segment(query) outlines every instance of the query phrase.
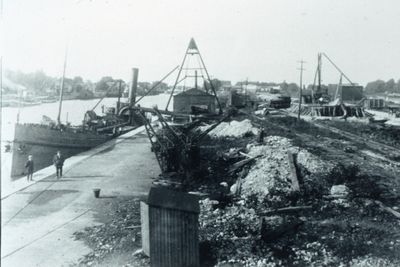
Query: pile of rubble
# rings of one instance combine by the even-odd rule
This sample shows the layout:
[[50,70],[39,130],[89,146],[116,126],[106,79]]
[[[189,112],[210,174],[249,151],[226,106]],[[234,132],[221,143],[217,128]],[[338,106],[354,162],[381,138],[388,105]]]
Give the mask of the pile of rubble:
[[[202,146],[202,157],[196,164],[199,168],[197,177],[184,190],[190,188],[203,198],[200,202],[199,227],[200,251],[201,266],[344,266],[400,266],[399,208],[394,204],[390,206],[381,199],[385,195],[390,195],[394,203],[400,198],[395,188],[385,187],[377,182],[377,178],[362,173],[358,165],[325,160],[309,151],[294,139],[277,136],[260,137],[258,128],[254,127],[249,119],[227,123],[222,123],[211,132]],[[101,259],[107,258],[112,253],[130,253],[127,258],[131,263],[124,266],[148,266],[150,260],[132,253],[136,248],[140,248],[139,208],[137,199],[116,203],[111,216],[113,220],[102,225],[89,228],[75,235],[79,239],[84,239],[94,251],[81,260],[82,265],[94,265]],[[293,191],[293,176],[297,177],[300,189]],[[172,185],[172,174],[163,176]],[[206,131],[211,126],[202,126],[199,130]],[[279,131],[275,129],[275,133],[279,136]]]
[[101,213],[107,213],[111,220],[103,224],[91,227],[86,227],[83,231],[74,233],[76,240],[83,240],[93,251],[80,259],[79,266],[96,266],[100,263],[110,261],[109,257],[112,257],[111,261],[115,260],[119,257],[123,258],[122,263],[130,262],[132,265],[128,264],[123,266],[149,266],[149,262],[148,258],[138,256],[134,251],[140,249],[141,245],[140,216],[139,199],[123,199],[112,202],[108,206],[101,208]]
[[[400,249],[396,244],[390,245],[378,241],[381,237],[380,230],[374,229],[367,224],[363,226],[349,226],[361,216],[372,218],[382,216],[389,222],[397,219],[388,213],[397,214],[392,208],[383,206],[379,201],[367,205],[353,199],[360,190],[360,184],[367,179],[353,164],[342,165],[337,162],[324,160],[303,148],[294,145],[290,139],[278,136],[268,136],[261,142],[255,138],[249,140],[248,145],[238,149],[231,149],[223,153],[231,159],[235,159],[235,153],[241,155],[233,165],[243,162],[241,171],[226,174],[226,180],[230,188],[231,200],[227,205],[221,206],[218,200],[211,197],[200,201],[200,237],[202,252],[201,257],[209,260],[209,264],[203,266],[396,266],[396,258],[392,261],[377,257],[377,252],[390,250],[391,255]],[[301,187],[300,191],[294,194],[292,180],[293,170],[288,159],[288,154],[294,155],[296,171]],[[365,248],[362,240],[368,240],[372,243]],[[343,226],[330,222],[343,221]],[[362,197],[373,197],[367,193]],[[236,179],[232,179],[231,175],[236,175]],[[363,246],[358,252],[357,246]],[[239,141],[244,138],[235,138]]]
[[[253,126],[250,120],[246,119],[245,120],[239,121],[234,120],[230,122],[223,122],[210,132],[209,135],[213,137],[242,137],[247,134],[257,135],[259,132],[259,130]],[[200,127],[200,131],[205,131],[212,126],[208,125],[206,126],[202,126]]]
[[262,145],[254,143],[247,146],[249,156],[254,157],[261,156],[256,159],[256,163],[251,168],[241,184],[242,192],[245,196],[256,194],[261,200],[270,195],[272,190],[280,195],[288,193],[292,190],[291,186],[291,175],[288,157],[288,153],[292,153],[296,155],[296,160],[297,166],[301,167],[306,174],[306,179],[317,179],[317,176],[321,177],[321,175],[329,173],[334,166],[331,162],[321,160],[316,156],[304,149],[294,146],[289,139],[277,136],[267,136]]
[[270,194],[271,190],[283,192],[290,190],[290,168],[287,159],[287,152],[293,148],[289,140],[288,139],[275,136],[266,137],[265,144],[261,145],[250,144],[247,148],[249,156],[255,157],[260,156],[256,161],[245,178],[244,178],[241,186],[243,195],[246,196],[256,194],[259,198],[263,198]]

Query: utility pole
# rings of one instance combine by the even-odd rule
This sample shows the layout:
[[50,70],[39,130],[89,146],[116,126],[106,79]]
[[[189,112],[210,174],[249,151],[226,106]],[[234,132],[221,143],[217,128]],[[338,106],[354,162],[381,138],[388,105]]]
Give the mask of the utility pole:
[[300,82],[299,95],[299,99],[298,116],[298,120],[300,120],[301,107],[302,101],[302,80],[303,72],[305,69],[303,68],[303,64],[306,63],[305,61],[301,60],[299,61],[300,65],[300,68],[297,69],[300,70]]

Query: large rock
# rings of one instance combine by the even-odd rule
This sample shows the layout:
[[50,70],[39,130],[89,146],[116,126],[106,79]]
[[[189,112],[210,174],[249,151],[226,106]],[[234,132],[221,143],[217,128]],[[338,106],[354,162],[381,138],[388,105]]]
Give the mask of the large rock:
[[347,186],[345,185],[335,185],[331,187],[330,193],[332,197],[341,198],[346,198],[348,196],[349,192],[349,190]]

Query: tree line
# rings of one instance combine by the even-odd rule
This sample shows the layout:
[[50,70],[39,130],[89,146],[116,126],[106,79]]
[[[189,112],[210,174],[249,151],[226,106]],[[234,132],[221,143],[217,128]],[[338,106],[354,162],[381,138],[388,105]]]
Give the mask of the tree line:
[[[98,96],[107,96],[114,97],[118,96],[120,92],[123,93],[128,91],[128,83],[120,79],[116,79],[110,76],[104,76],[98,82],[93,82],[89,80],[84,80],[81,76],[76,76],[75,78],[64,78],[64,93],[67,95],[73,95],[77,98],[88,98]],[[38,71],[30,73],[24,73],[20,71],[16,71],[6,70],[5,75],[12,82],[22,85],[28,89],[33,91],[36,95],[57,96],[60,90],[61,78],[51,77],[42,71]],[[400,93],[400,78],[396,83],[394,79],[386,81],[379,80],[368,82],[364,89],[364,93],[368,95],[387,93]],[[289,83],[285,81],[280,83],[270,82],[256,82],[242,81],[235,84],[244,88],[249,84],[254,84],[261,87],[274,86],[279,86],[286,93],[293,96],[298,94],[299,90],[299,86],[295,83]],[[152,95],[161,93],[167,91],[169,88],[168,84],[164,83],[159,84],[154,88],[158,81],[152,82],[138,82],[137,94],[142,95],[147,94]],[[216,78],[211,81],[213,86],[217,91],[222,89],[222,82]],[[321,85],[322,89],[328,89],[329,93],[335,90],[337,85],[331,84],[329,85]],[[4,93],[13,93],[13,88],[4,87]],[[313,85],[307,85],[306,91],[310,91]],[[210,85],[206,84],[206,87]]]
[[[89,80],[85,80],[79,76],[72,78],[65,77],[64,82],[64,95],[73,95],[77,98],[88,98],[101,96],[116,97],[121,93],[122,95],[128,91],[128,84],[124,80],[114,78],[111,76],[104,76],[98,82],[93,82]],[[61,84],[61,78],[51,77],[42,71],[38,71],[30,73],[26,73],[19,71],[5,70],[5,76],[12,82],[23,86],[28,90],[33,91],[38,96],[58,96]],[[142,95],[147,94],[152,95],[164,92],[168,89],[168,85],[165,83],[159,83],[155,81],[153,82],[138,82],[137,94]],[[18,93],[15,88],[4,86],[4,93]]]
[[368,83],[363,91],[367,94],[381,94],[386,92],[389,93],[399,93],[400,95],[400,78],[396,83],[394,79],[391,79],[387,81],[386,82],[382,80],[378,80],[371,82]]

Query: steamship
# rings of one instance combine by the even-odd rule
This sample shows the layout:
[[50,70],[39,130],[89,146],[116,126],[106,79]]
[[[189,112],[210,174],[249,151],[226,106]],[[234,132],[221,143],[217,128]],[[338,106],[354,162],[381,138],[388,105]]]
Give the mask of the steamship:
[[[99,116],[93,111],[95,107],[91,110],[86,112],[84,116],[83,125],[75,127],[61,124],[60,119],[64,83],[65,69],[61,83],[61,87],[59,101],[59,109],[57,122],[54,122],[44,116],[44,123],[40,124],[16,124],[12,149],[11,177],[16,178],[25,175],[25,163],[29,155],[33,156],[36,171],[51,165],[53,157],[59,150],[65,158],[67,158],[88,150],[106,142],[119,135],[129,131],[138,126],[138,122],[134,120],[129,108],[134,101],[136,92],[138,71],[134,68],[132,85],[129,92],[129,103],[120,103],[119,97],[116,108],[109,108],[104,116]],[[101,99],[96,105],[100,103]]]
[[69,127],[58,128],[40,124],[16,124],[12,150],[12,154],[11,177],[18,177],[25,174],[25,162],[27,161],[28,155],[34,155],[35,171],[51,165],[53,156],[59,151],[67,158],[94,147],[103,143],[111,139],[113,135],[105,134],[99,134],[92,131]]

